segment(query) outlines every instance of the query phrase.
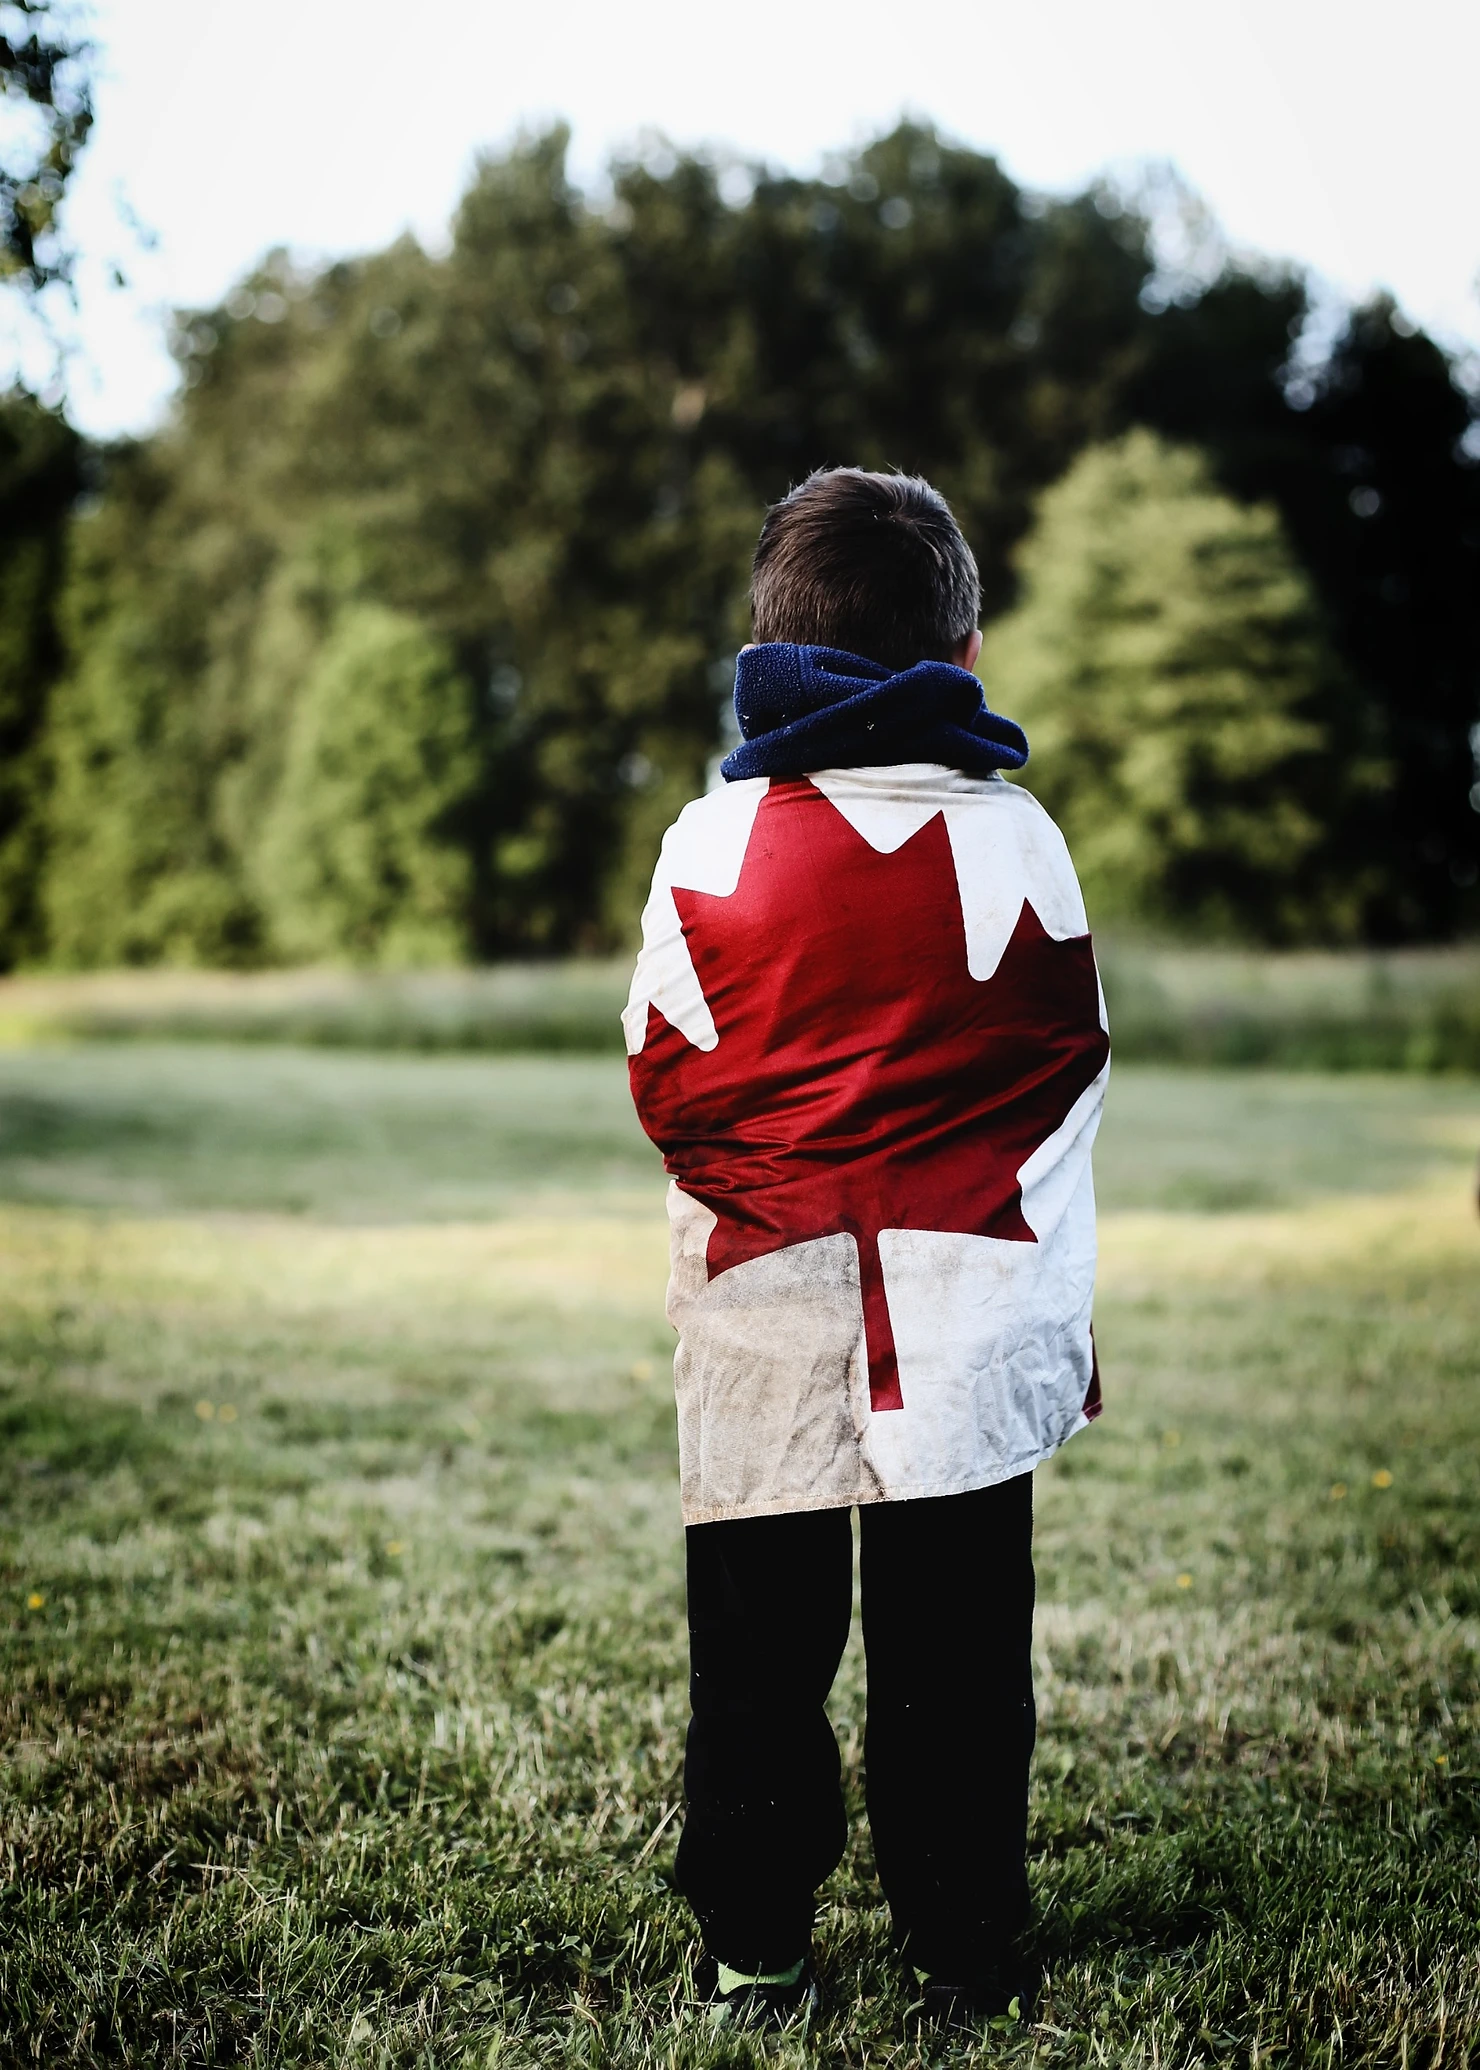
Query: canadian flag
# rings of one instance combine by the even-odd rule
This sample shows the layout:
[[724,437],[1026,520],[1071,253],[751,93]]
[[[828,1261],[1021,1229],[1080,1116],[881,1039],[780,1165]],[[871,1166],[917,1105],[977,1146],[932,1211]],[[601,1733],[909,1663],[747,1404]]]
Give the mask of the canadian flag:
[[1109,1068],[1105,1012],[1079,889],[1062,836],[1029,793],[1003,780],[919,764],[737,782],[688,806],[663,841],[624,1025],[637,1112],[669,1168],[672,1262],[668,1311],[681,1336],[675,1369],[686,1522],[967,1491],[1028,1471],[1099,1408],[1090,1319],[1096,1251],[1090,1154]]

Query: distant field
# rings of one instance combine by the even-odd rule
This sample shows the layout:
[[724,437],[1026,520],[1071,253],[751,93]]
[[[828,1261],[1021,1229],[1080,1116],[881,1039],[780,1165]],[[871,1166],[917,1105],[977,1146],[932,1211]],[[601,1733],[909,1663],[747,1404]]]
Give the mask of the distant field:
[[1098,945],[1114,1039],[1123,1058],[1224,1066],[1269,1066],[1310,1070],[1371,1070],[1480,1073],[1480,946],[1431,950],[1273,953],[1149,948],[1110,940]]
[[[461,970],[377,973],[313,970],[246,973],[150,971],[0,979],[0,1047],[60,1039],[200,1039],[306,1044],[373,1050],[617,1053],[631,962],[621,958]],[[1112,939],[1098,943],[1117,1054],[1128,1060],[1306,1069],[1480,1073],[1480,948],[1291,954],[1153,948]]]
[[[863,1827],[825,1895],[818,1934],[830,2005],[808,2049],[722,2040],[682,2009],[688,1925],[668,1886],[684,1714],[681,1581],[658,1162],[633,1122],[616,1058],[385,1055],[142,1040],[0,1053],[0,2064],[735,2065],[753,2062],[1459,2066],[1480,2046],[1480,1224],[1473,1201],[1480,1086],[1461,1079],[1119,1069],[1102,1142],[1104,1419],[1039,1476],[1039,1742],[1032,1850],[1044,1988],[1035,2025],[975,2046],[917,2043],[888,1955]],[[862,1675],[855,1644],[834,1701],[855,1812],[860,1800]]]
[[171,1038],[302,1043],[368,1049],[621,1052],[623,1042],[619,1019],[631,975],[630,957],[431,971],[380,972],[316,969],[242,973],[156,970],[0,979],[0,1042],[27,1044],[49,1038]]

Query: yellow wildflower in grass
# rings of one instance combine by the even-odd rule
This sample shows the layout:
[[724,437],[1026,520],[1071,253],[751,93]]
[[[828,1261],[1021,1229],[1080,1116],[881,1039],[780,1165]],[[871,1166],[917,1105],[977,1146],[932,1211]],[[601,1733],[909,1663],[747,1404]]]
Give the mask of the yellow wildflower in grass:
[[1447,1755],[1440,1753],[1435,1756],[1435,1764],[1441,1766],[1447,1765]]
[[45,1598],[42,1593],[34,1591],[27,1596],[27,1607],[32,1610],[38,1610],[44,1607]]
[[208,1400],[203,1399],[198,1401],[195,1406],[195,1415],[203,1421],[212,1420],[215,1416],[216,1412],[214,1404]]
[[1187,1572],[1177,1574],[1176,1585],[1181,1589],[1191,1588],[1193,1581],[1193,1576]]
[[1385,1468],[1375,1471],[1371,1478],[1373,1487],[1379,1489],[1389,1488],[1393,1483],[1393,1474]]
[[238,1411],[233,1404],[227,1403],[219,1407],[218,1414],[219,1420],[229,1423],[237,1420]]
[[1336,1501],[1344,1499],[1348,1492],[1347,1484],[1338,1480],[1331,1486],[1329,1499]]
[[386,1541],[384,1549],[387,1554],[393,1557],[401,1555],[405,1550],[405,1543],[397,1538]]

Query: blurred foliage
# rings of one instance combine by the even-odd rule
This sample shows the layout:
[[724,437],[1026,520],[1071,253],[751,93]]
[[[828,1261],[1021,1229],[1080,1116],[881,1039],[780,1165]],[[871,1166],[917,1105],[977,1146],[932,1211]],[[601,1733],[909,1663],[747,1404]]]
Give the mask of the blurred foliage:
[[[1278,560],[1302,601],[1269,627],[1289,723],[1316,727],[1291,797],[1320,827],[1300,851],[1310,885],[1272,902],[1266,874],[1236,876],[1212,903],[1159,883],[1150,903],[1252,933],[1444,934],[1462,921],[1478,865],[1467,729],[1476,714],[1480,478],[1459,446],[1469,411],[1442,355],[1381,306],[1360,315],[1323,368],[1291,371],[1306,304],[1299,282],[1226,269],[1210,288],[1160,281],[1143,220],[1103,190],[1055,203],[1021,193],[992,160],[908,123],[812,180],[753,175],[667,151],[612,167],[611,200],[599,209],[568,184],[559,129],[481,162],[440,257],[410,242],[311,274],[275,254],[216,308],[176,319],[184,393],[165,431],[104,456],[104,495],[77,524],[63,613],[75,662],[51,701],[44,941],[10,930],[2,953],[60,963],[262,963],[317,953],[384,965],[457,943],[472,958],[600,950],[629,938],[659,837],[721,743],[753,539],[764,505],[815,465],[848,461],[923,470],[951,497],[981,561],[988,617],[1014,602],[1014,555],[1041,495],[1083,451],[1141,423],[1202,449],[1228,496],[1276,506],[1300,566]],[[395,731],[392,655],[410,668],[403,695],[441,744],[350,868],[345,823],[413,752],[404,724],[379,764],[311,801],[309,770],[380,708]],[[1388,757],[1394,780],[1365,813],[1362,875],[1337,899],[1313,887],[1335,864],[1349,803],[1374,755]],[[382,661],[347,664],[338,647],[369,605],[381,613]],[[1329,729],[1330,653],[1345,665],[1361,738]],[[425,870],[407,859],[417,826],[432,830]]]
[[1094,925],[1131,919],[1218,938],[1253,931],[1270,940],[1355,937],[1377,874],[1363,859],[1358,816],[1386,774],[1360,747],[1380,736],[1373,714],[1327,642],[1311,584],[1294,557],[1272,505],[1242,505],[1216,489],[1202,456],[1141,429],[1085,452],[1043,498],[1038,524],[1021,551],[1022,601],[990,630],[980,666],[990,701],[1013,711],[1033,743],[1025,781],[1061,824],[1076,860]]
[[1313,581],[1339,650],[1380,710],[1392,777],[1382,810],[1370,823],[1368,852],[1382,867],[1382,887],[1367,903],[1366,927],[1378,939],[1439,935],[1480,922],[1480,820],[1469,801],[1480,770],[1470,731],[1480,717],[1480,435],[1474,409],[1443,352],[1384,297],[1353,313],[1319,365],[1290,359],[1289,339],[1305,315],[1298,287],[1229,274],[1197,300],[1168,309],[1159,321],[1156,359],[1131,383],[1126,404],[1134,416],[1209,450],[1221,482],[1236,495],[1273,500]]
[[60,416],[18,390],[0,396],[0,961],[38,953],[42,939],[38,898],[44,861],[45,811],[50,776],[45,735],[48,703],[64,656],[56,612],[69,514],[83,485],[83,444]]
[[379,955],[396,964],[455,962],[466,951],[467,852],[449,840],[449,820],[469,791],[472,753],[462,688],[446,650],[417,621],[373,603],[348,605],[317,655],[293,710],[284,771],[261,845],[260,868],[266,908],[284,950],[293,958],[370,960]]
[[33,291],[70,276],[70,255],[57,235],[56,214],[93,123],[90,45],[78,30],[78,10],[58,0],[0,0],[0,279]]

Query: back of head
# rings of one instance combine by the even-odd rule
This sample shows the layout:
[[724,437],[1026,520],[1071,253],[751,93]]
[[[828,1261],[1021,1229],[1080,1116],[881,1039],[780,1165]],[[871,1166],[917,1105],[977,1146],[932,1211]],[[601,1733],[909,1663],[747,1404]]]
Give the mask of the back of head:
[[980,592],[977,566],[946,500],[922,478],[838,468],[815,472],[767,512],[756,550],[752,575],[753,638],[758,643],[779,642],[842,649],[898,671],[925,659],[951,660],[979,622]]

